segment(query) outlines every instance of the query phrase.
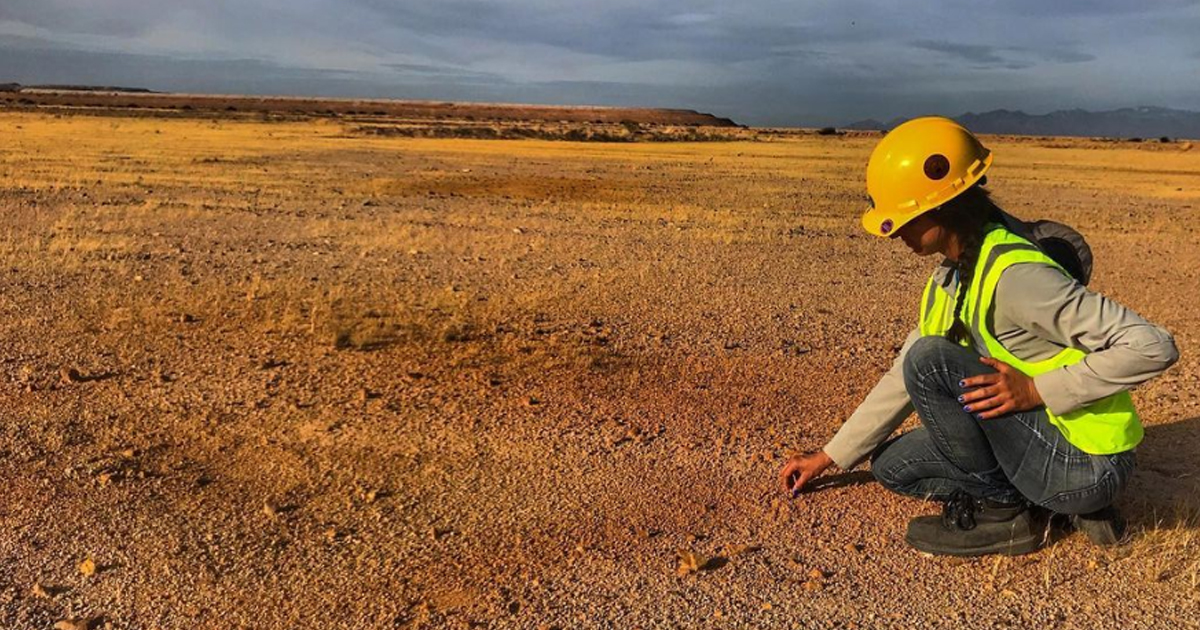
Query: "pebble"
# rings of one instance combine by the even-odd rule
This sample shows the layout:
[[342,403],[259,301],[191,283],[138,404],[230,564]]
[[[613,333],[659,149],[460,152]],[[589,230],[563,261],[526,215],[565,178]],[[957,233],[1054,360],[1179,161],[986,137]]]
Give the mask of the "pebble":
[[727,556],[734,557],[759,551],[762,546],[750,544],[743,544],[741,545],[727,545],[724,550],[724,551]]
[[700,571],[703,568],[708,564],[709,560],[701,555],[689,550],[681,550],[678,552],[679,562],[677,573],[679,576],[683,576]]
[[82,374],[77,369],[69,367],[63,367],[60,371],[60,381],[64,384],[76,383],[84,381]]
[[81,574],[87,577],[93,576],[97,572],[97,567],[93,559],[89,558],[79,564],[78,568]]

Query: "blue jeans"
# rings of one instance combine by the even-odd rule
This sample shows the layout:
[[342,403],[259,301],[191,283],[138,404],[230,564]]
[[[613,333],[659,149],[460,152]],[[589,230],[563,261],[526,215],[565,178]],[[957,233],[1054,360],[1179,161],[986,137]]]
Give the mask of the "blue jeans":
[[896,493],[942,501],[959,489],[973,496],[1008,503],[1025,500],[1063,514],[1086,514],[1111,505],[1130,477],[1135,463],[1133,450],[1113,455],[1089,455],[1068,442],[1049,421],[1044,407],[981,421],[963,409],[957,398],[965,392],[957,383],[966,377],[995,372],[971,350],[940,337],[922,337],[910,348],[903,363],[906,388],[923,426],[884,443],[872,457],[872,472],[882,485]]

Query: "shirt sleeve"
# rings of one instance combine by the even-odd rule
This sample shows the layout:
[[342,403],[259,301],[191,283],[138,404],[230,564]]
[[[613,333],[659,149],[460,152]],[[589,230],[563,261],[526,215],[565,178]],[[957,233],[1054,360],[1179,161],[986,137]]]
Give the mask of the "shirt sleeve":
[[885,441],[914,410],[905,386],[903,376],[903,359],[909,349],[920,336],[919,330],[914,329],[907,337],[899,354],[889,369],[824,448],[824,452],[843,470],[851,469],[863,460],[879,445]]
[[1035,386],[1048,408],[1057,415],[1068,413],[1097,400],[1140,384],[1162,373],[1178,359],[1178,352],[1171,334],[1112,299],[1091,291],[1054,267],[1041,264],[1016,264],[1004,270],[996,288],[996,325],[1010,324],[1056,344],[1085,351],[1090,354],[1077,363],[1044,373],[1034,378]]

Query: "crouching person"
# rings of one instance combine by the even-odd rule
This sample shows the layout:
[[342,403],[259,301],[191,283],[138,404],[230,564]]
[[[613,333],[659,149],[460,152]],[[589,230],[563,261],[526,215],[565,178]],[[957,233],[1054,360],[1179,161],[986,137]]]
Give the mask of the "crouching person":
[[[870,456],[874,475],[883,486],[897,493],[943,502],[942,514],[914,518],[907,527],[906,542],[922,551],[944,555],[1022,554],[1038,549],[1045,538],[1045,515],[1062,514],[1099,545],[1117,544],[1124,537],[1124,521],[1113,504],[1130,478],[1143,429],[1127,390],[1162,373],[1179,358],[1171,335],[1120,304],[1086,288],[1091,252],[1073,252],[1057,240],[1035,238],[1026,225],[1001,211],[983,187],[993,157],[974,135],[947,118],[929,117],[910,121],[890,132],[875,149],[868,166],[868,190],[874,204],[863,217],[863,226],[875,236],[898,237],[919,256],[939,254],[945,258],[927,283],[920,303],[919,327],[910,334],[896,362],[822,451],[790,459],[779,474],[782,485],[794,494],[833,463],[846,470]],[[890,435],[915,410],[922,426],[895,438]]]

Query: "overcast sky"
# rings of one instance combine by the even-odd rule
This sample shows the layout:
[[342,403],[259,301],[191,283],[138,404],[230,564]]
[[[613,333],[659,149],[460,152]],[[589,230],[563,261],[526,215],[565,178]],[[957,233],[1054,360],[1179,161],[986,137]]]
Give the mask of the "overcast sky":
[[126,85],[173,91],[680,107],[716,113],[747,124],[820,125],[932,113],[957,114],[1003,108],[1039,113],[1062,108],[1104,109],[1145,104],[1200,110],[1200,0],[975,0],[968,2],[831,0],[827,1],[527,0],[0,0],[0,82]]

